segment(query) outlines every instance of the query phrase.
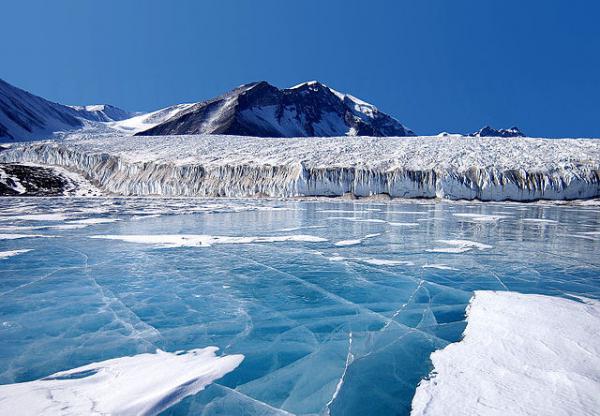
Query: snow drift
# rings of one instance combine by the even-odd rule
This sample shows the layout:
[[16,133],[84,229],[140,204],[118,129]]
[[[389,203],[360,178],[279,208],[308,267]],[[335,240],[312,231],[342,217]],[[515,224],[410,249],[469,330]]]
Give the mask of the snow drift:
[[104,415],[109,414],[132,415],[155,415],[183,399],[200,391],[213,382],[238,367],[244,357],[239,355],[216,356],[217,347],[207,347],[186,352],[170,353],[158,350],[153,354],[147,353],[134,356],[116,358],[57,373],[38,380],[0,386],[0,413],[5,414],[36,415],[44,414],[79,415]]
[[463,340],[431,354],[436,375],[421,382],[414,397],[412,415],[593,415],[600,407],[600,341],[597,330],[600,325],[600,301],[582,298],[579,302],[562,298],[539,295],[529,295],[512,292],[498,292],[476,291],[468,310],[468,323]]
[[82,174],[105,191],[122,195],[201,196],[245,197],[250,196],[288,197],[305,196],[344,196],[366,197],[376,195],[406,198],[432,198],[527,201],[542,199],[563,200],[600,197],[600,139],[561,139],[442,137],[353,138],[348,137],[283,139],[228,136],[166,136],[162,137],[90,136],[80,135],[60,142],[42,142],[12,147],[0,153],[0,162],[30,162],[63,167]]

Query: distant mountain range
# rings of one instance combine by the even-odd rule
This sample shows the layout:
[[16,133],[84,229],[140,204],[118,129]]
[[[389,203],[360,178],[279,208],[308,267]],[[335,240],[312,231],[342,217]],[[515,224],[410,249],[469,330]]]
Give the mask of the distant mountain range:
[[[392,117],[380,111],[374,106],[351,95],[338,92],[316,81],[306,82],[290,88],[280,89],[263,81],[244,85],[213,99],[197,103],[176,105],[145,114],[133,113],[107,104],[79,106],[69,106],[51,102],[11,85],[0,79],[0,142],[40,139],[56,137],[70,132],[103,133],[122,133],[140,135],[216,134],[267,137],[402,136],[415,136],[414,132]],[[496,130],[486,126],[471,136],[485,136],[514,137],[524,135],[516,128]]]
[[112,106],[100,105],[81,107],[71,107],[49,101],[13,86],[0,79],[0,138],[4,141],[27,140],[50,137],[57,132],[70,131],[84,128],[88,122],[115,121],[131,118],[133,114]]
[[476,132],[470,134],[469,136],[476,137],[525,137],[524,133],[523,133],[516,127],[512,127],[508,129],[501,129],[497,130],[489,126],[486,126]]

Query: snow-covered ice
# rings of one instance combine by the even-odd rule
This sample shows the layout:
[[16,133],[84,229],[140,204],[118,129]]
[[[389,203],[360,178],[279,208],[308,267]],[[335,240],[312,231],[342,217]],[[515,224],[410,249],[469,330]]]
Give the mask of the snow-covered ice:
[[4,251],[0,251],[0,260],[11,257],[21,254],[31,251],[32,250],[26,249],[23,249],[19,250],[14,250]]
[[216,356],[217,347],[190,350],[184,353],[170,353],[158,350],[154,353],[147,353],[134,356],[117,358],[90,364],[73,369],[56,373],[35,381],[4,385],[0,385],[0,413],[7,415],[108,415],[156,415],[190,395],[196,394],[215,380],[234,370],[243,361],[243,355]]
[[435,372],[430,379],[421,382],[414,397],[411,415],[449,416],[454,415],[516,415],[593,415],[598,413],[600,406],[600,301],[582,298],[574,300],[538,295],[503,292],[476,291],[468,309],[467,325],[463,340],[431,354]]
[[473,249],[482,250],[487,250],[493,247],[490,245],[468,240],[443,240],[435,240],[437,242],[450,247],[438,247],[426,250],[429,252],[436,253],[453,253],[458,254],[463,253],[469,251]]

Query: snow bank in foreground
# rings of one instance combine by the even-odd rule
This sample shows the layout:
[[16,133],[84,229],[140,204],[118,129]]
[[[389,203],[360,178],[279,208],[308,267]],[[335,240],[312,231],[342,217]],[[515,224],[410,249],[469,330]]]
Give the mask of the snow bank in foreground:
[[154,354],[145,354],[108,360],[57,373],[42,379],[34,381],[0,386],[0,414],[39,415],[50,415],[139,414],[150,415],[157,414],[188,396],[203,390],[209,384],[235,369],[243,359],[243,355],[215,356],[216,346],[202,349],[191,350],[183,354],[170,353],[159,350]]
[[421,382],[414,397],[412,415],[596,415],[600,407],[600,301],[585,299],[579,302],[561,298],[505,292],[477,291],[468,309],[468,323],[463,340],[433,353],[431,357],[435,368],[433,378]]
[[349,194],[359,197],[378,195],[407,198],[432,198],[527,201],[540,199],[561,200],[593,198],[600,196],[600,140],[460,137],[412,137],[380,138],[358,137],[280,139],[226,136],[94,137],[77,136],[60,142],[35,143],[12,147],[0,153],[0,162],[37,163],[63,167],[79,173],[108,192],[125,195],[200,196],[246,197],[251,196],[288,197],[301,196],[340,196]]

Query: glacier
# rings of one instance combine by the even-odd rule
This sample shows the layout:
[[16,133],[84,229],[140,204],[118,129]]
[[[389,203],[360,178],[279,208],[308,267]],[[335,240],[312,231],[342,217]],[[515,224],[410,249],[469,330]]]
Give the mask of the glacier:
[[229,136],[171,136],[151,137],[75,134],[61,141],[36,142],[12,146],[0,153],[0,163],[32,163],[61,167],[82,175],[107,193],[128,196],[277,197],[356,197],[474,199],[485,201],[520,201],[588,199],[600,197],[600,139],[552,139],[468,137],[456,136],[376,138],[359,137],[317,138],[260,138]]
[[[515,314],[499,313],[514,320],[526,313],[529,320],[544,323],[531,336],[554,333],[559,316],[527,302],[527,296],[546,296],[550,304],[576,301],[583,296],[596,302],[600,299],[600,208],[596,201],[526,203],[431,200],[394,200],[390,201],[327,199],[306,200],[134,197],[104,197],[0,198],[0,293],[0,412],[20,406],[31,413],[48,403],[44,391],[56,392],[67,415],[95,400],[101,410],[115,413],[137,403],[150,414],[179,415],[407,415],[416,410],[414,395],[435,369],[443,377],[436,354],[470,345],[468,326],[474,323],[473,307],[465,320],[467,306],[483,298],[482,291],[508,297],[503,304]],[[579,306],[560,309],[573,346],[598,345],[596,327]],[[516,331],[489,351],[509,347],[518,369],[540,364],[516,353],[528,334]],[[551,364],[565,369],[582,355],[556,355]],[[231,365],[213,377],[203,371],[218,363]],[[108,394],[112,382],[119,383],[119,394]],[[582,337],[589,322],[592,332]]]

